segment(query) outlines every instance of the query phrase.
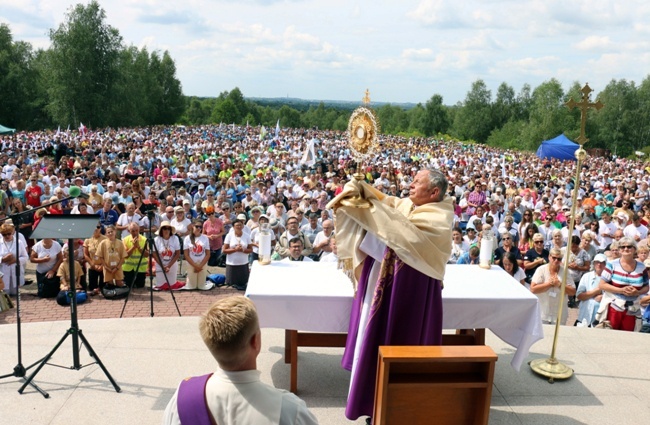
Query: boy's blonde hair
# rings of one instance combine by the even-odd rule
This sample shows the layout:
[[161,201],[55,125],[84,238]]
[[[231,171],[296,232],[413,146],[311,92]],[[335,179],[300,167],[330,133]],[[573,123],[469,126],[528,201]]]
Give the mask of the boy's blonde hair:
[[199,328],[201,336],[208,348],[223,370],[233,370],[246,361],[248,356],[247,347],[253,337],[259,330],[259,320],[255,306],[251,300],[242,296],[235,296],[216,301],[202,316],[199,323]]

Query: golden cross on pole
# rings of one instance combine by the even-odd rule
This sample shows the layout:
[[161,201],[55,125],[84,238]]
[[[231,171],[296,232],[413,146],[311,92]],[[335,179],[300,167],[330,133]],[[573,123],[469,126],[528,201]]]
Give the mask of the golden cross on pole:
[[576,107],[580,109],[581,113],[581,127],[580,136],[576,140],[581,146],[585,144],[588,140],[585,135],[585,131],[587,114],[588,109],[595,108],[593,109],[600,110],[604,105],[598,100],[594,103],[590,102],[590,94],[593,90],[589,86],[587,82],[581,90],[582,94],[582,100],[579,102],[575,102],[572,97],[565,105],[570,109],[572,109]]
[[370,98],[370,96],[369,89],[366,89],[364,97],[362,99],[363,104],[365,105],[369,105],[371,101]]
[[[565,254],[562,280],[559,297],[561,301],[558,309],[551,354],[549,358],[532,360],[529,364],[531,368],[535,373],[549,378],[549,382],[552,383],[556,380],[567,379],[573,375],[573,370],[563,363],[557,360],[556,355],[556,351],[560,326],[563,311],[562,306],[563,302],[566,302],[565,295],[569,260],[569,256]],[[581,165],[588,155],[582,146],[589,140],[585,137],[586,117],[587,111],[592,108],[599,110],[604,106],[598,99],[595,103],[590,102],[590,94],[593,90],[586,84],[581,90],[582,94],[582,98],[580,102],[576,102],[571,98],[565,105],[570,109],[576,107],[580,109],[581,113],[581,133],[577,140],[580,146],[575,155],[577,160],[576,165],[576,169],[575,184],[572,193],[572,198],[568,234],[572,236],[575,226],[576,208],[578,201],[577,199],[580,185],[580,179]],[[566,248],[566,252],[571,252],[571,239],[570,237]]]

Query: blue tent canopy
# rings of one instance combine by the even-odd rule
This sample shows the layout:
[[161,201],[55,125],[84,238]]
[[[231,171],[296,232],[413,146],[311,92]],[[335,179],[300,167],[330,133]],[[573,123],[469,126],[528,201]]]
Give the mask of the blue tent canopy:
[[544,158],[566,160],[576,160],[575,156],[575,152],[579,149],[579,145],[567,138],[564,134],[561,134],[555,138],[548,140],[542,142],[536,153],[537,157],[544,159]]

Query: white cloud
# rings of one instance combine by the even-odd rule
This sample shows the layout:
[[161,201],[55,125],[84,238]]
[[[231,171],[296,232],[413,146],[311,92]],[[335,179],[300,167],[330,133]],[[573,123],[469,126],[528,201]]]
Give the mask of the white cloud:
[[432,49],[428,48],[417,49],[409,48],[402,51],[401,57],[405,59],[417,61],[429,61],[435,57]]
[[283,35],[284,47],[296,50],[312,50],[319,49],[322,44],[321,40],[317,37],[310,34],[300,32],[292,25],[286,28]]
[[495,50],[495,49],[499,50],[503,48],[503,44],[495,39],[490,31],[483,30],[471,34],[467,37],[452,41],[446,41],[441,43],[441,47],[450,50]]
[[559,65],[561,65],[561,59],[556,56],[546,56],[542,57],[526,57],[519,59],[507,59],[496,63],[492,71],[493,74],[502,75],[514,75],[518,74],[528,76],[549,76],[545,79],[550,79],[554,74],[554,70]]
[[250,44],[254,45],[265,44],[271,44],[280,42],[282,37],[273,33],[272,29],[258,23],[247,24],[243,22],[235,22],[231,23],[224,23],[215,27],[215,32],[227,35],[231,44]]
[[614,46],[612,42],[608,36],[590,36],[575,44],[574,47],[581,50],[611,50]]
[[156,49],[157,41],[156,43],[156,38],[153,36],[150,36],[143,38],[138,45],[137,45],[139,49],[146,48],[150,51]]
[[492,11],[487,8],[482,8],[481,4],[471,0],[465,1],[422,0],[415,9],[406,14],[408,17],[424,25],[442,28],[470,27],[479,28],[489,26],[494,20]]

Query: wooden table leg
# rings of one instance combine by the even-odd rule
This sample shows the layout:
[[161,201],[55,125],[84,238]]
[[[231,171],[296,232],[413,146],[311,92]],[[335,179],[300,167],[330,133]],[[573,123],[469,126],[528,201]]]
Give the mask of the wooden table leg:
[[287,363],[291,363],[291,332],[297,332],[287,329],[285,329],[285,341],[284,362]]
[[475,345],[485,345],[485,329],[483,328],[477,328],[479,329],[475,329]]
[[295,394],[297,394],[297,382],[298,352],[297,354],[298,346],[298,331],[294,330],[290,330],[290,335],[290,391]]

